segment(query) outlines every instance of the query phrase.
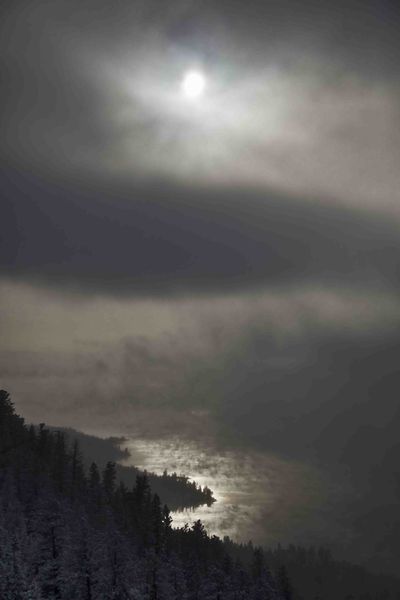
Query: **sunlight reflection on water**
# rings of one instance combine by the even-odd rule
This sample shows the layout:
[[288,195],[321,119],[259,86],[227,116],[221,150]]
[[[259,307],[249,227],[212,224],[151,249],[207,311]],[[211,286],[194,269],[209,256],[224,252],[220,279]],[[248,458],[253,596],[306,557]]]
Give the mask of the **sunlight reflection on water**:
[[[290,463],[275,456],[254,452],[242,452],[230,450],[218,451],[212,448],[201,447],[198,443],[176,438],[157,440],[139,439],[129,440],[123,445],[131,451],[131,457],[123,461],[125,465],[133,464],[138,467],[159,474],[165,470],[186,475],[199,484],[211,488],[216,502],[210,507],[202,506],[173,513],[174,525],[179,527],[198,519],[202,520],[210,534],[221,536],[228,535],[234,539],[244,541],[251,539],[256,543],[273,543],[282,537],[290,520],[294,526],[297,519],[301,520],[320,500],[320,487],[313,472],[298,463]],[[273,528],[266,525],[271,523],[272,514],[274,523]]]

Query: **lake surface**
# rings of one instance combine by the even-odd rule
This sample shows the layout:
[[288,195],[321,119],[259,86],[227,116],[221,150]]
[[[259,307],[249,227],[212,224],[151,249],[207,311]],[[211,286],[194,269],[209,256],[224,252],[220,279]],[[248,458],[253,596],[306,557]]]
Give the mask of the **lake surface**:
[[287,461],[274,455],[250,451],[224,450],[201,446],[198,442],[172,438],[158,440],[140,439],[128,439],[124,445],[132,455],[123,462],[161,475],[164,470],[185,475],[202,486],[206,485],[212,489],[216,502],[210,507],[205,506],[173,513],[174,525],[178,527],[198,519],[202,520],[210,534],[221,536],[228,535],[234,540],[245,541],[252,539],[254,543],[304,543],[304,532],[306,528],[311,542],[317,543],[329,537],[329,523],[327,519],[328,492],[331,498],[332,490],[326,489],[326,481],[322,486],[321,475],[316,469],[298,462]]

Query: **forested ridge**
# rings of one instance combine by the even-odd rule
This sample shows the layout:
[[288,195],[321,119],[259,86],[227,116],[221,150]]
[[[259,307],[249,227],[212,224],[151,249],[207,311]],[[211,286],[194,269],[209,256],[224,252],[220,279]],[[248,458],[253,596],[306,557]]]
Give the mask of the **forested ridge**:
[[87,470],[77,441],[68,443],[64,432],[26,426],[22,417],[16,414],[8,393],[3,390],[0,394],[0,600],[301,600],[384,600],[400,598],[400,587],[395,579],[370,575],[362,569],[334,561],[326,550],[294,548],[265,551],[249,543],[244,545],[209,535],[199,520],[180,529],[174,529],[169,509],[152,490],[146,473],[138,474],[133,487],[117,481],[116,464],[110,460],[102,470],[93,462]]
[[[85,469],[89,468],[92,462],[96,462],[99,467],[104,469],[106,465],[110,460],[115,462],[117,481],[121,480],[128,486],[133,486],[138,475],[143,475],[143,471],[133,466],[120,465],[116,462],[130,457],[130,453],[127,449],[121,450],[120,445],[126,441],[123,437],[118,438],[114,437],[103,439],[68,428],[53,428],[53,432],[60,431],[66,434],[67,439],[77,440],[81,450]],[[157,493],[172,511],[187,508],[194,508],[205,504],[210,506],[215,500],[210,489],[206,486],[202,487],[184,475],[166,471],[161,475],[146,471],[148,482],[153,492]]]

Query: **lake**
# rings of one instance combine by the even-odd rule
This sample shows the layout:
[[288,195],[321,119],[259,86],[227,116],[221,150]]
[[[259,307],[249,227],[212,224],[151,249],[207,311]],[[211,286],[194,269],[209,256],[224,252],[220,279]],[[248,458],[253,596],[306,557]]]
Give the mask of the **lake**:
[[274,544],[279,543],[304,543],[306,530],[308,543],[318,543],[341,534],[337,529],[331,534],[330,508],[336,494],[332,486],[316,468],[299,462],[286,460],[271,453],[263,453],[251,450],[241,450],[218,449],[212,445],[205,447],[195,441],[173,437],[158,440],[129,438],[122,447],[129,449],[130,455],[122,464],[135,466],[159,474],[165,470],[185,475],[199,484],[211,488],[216,501],[211,507],[202,506],[173,513],[173,523],[177,528],[200,518],[210,533],[222,537],[226,535],[237,541],[247,541],[251,538],[254,543]]

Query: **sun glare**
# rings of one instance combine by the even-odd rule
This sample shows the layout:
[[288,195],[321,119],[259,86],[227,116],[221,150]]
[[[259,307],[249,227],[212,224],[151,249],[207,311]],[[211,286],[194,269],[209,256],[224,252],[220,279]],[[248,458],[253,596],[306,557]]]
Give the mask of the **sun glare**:
[[196,98],[202,95],[204,92],[206,84],[205,78],[203,74],[197,71],[189,71],[184,75],[181,86],[182,91],[185,96],[189,98]]

